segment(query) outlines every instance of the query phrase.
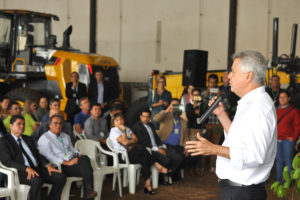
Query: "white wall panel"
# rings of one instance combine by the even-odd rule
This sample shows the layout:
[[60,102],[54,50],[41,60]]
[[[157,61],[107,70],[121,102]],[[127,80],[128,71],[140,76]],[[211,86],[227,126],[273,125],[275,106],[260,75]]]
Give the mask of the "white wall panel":
[[[120,63],[121,68],[120,75],[121,81],[138,82],[145,82],[152,69],[182,71],[183,51],[187,49],[200,49],[209,51],[208,68],[209,70],[226,68],[227,60],[229,7],[229,0],[119,0],[97,0],[97,25],[96,29],[97,39],[96,43],[97,53],[113,57]],[[279,54],[290,53],[291,30],[292,24],[300,22],[300,0],[238,0],[236,44],[236,51],[251,49],[261,51],[267,58],[271,58],[272,46],[272,31],[273,17],[279,17]],[[89,51],[89,0],[0,0],[0,8],[26,9],[56,14],[60,17],[60,22],[53,22],[53,33],[57,35],[58,41],[58,46],[62,46],[62,33],[69,25],[73,24],[73,32],[71,36],[71,46],[85,51]],[[300,46],[300,38],[296,45]]]

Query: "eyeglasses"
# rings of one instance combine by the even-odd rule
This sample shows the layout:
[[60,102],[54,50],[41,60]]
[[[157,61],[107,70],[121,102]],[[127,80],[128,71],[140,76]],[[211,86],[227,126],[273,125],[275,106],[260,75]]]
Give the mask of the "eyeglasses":
[[53,125],[57,126],[58,125],[62,125],[64,123],[60,122],[52,122]]

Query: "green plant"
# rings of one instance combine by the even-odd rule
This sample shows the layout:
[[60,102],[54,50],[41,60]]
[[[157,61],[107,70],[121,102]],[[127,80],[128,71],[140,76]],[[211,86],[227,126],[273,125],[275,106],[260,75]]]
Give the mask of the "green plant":
[[[289,189],[291,189],[291,184],[294,180],[295,183],[296,193],[300,193],[300,153],[297,153],[293,159],[293,164],[292,162],[293,169],[290,174],[290,176],[289,177],[287,165],[284,169],[283,172],[283,174],[284,184],[280,184],[280,182],[276,181],[271,185],[271,190],[280,198],[284,197]],[[295,192],[294,190],[293,192]]]

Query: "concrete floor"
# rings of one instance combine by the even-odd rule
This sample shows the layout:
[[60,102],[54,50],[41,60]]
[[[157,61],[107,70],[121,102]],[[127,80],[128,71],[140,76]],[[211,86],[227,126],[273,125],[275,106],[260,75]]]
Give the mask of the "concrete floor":
[[[116,186],[116,191],[111,191],[111,177],[109,177],[105,180],[102,195],[102,200],[218,200],[220,197],[220,190],[217,181],[216,175],[212,173],[206,172],[203,177],[193,177],[186,173],[185,174],[185,178],[182,180],[174,182],[172,186],[164,186],[160,185],[158,189],[156,190],[157,194],[152,196],[143,193],[143,185],[142,178],[140,183],[137,187],[135,195],[130,195],[127,188],[123,188],[123,197],[119,198],[118,189]],[[272,170],[272,174],[268,181],[266,188],[268,197],[267,200],[273,200],[280,198],[276,197],[270,189],[270,185],[274,182],[274,170]],[[76,197],[71,198],[71,200],[78,200],[79,191],[75,185],[72,189],[73,192]],[[290,191],[286,198],[282,198],[281,200],[292,200],[292,195]],[[298,199],[300,197],[296,197],[294,193],[294,199]]]

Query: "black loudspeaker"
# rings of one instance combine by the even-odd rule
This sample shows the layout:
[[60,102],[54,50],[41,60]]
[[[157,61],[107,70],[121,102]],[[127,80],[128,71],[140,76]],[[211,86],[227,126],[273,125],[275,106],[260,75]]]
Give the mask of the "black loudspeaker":
[[189,84],[193,84],[197,87],[202,87],[202,88],[206,87],[206,78],[208,59],[208,53],[207,51],[197,50],[185,50],[184,53],[183,72],[182,85],[185,86]]

